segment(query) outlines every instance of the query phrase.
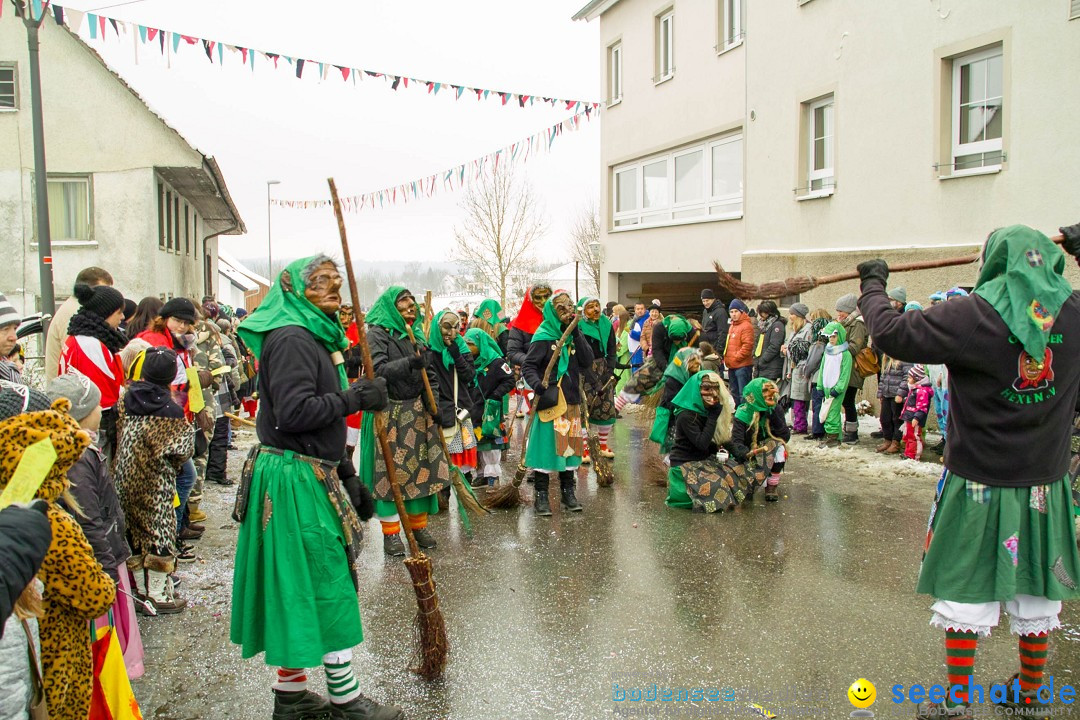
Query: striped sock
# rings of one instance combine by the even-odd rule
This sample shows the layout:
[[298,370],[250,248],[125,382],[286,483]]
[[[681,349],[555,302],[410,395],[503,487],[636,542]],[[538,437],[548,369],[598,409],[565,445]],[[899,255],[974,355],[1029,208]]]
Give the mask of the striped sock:
[[609,451],[608,441],[612,426],[608,425],[597,425],[597,429],[601,451]]
[[291,668],[279,667],[277,671],[277,681],[273,684],[272,689],[279,692],[304,692],[307,688],[307,681],[306,670],[302,668]]
[[412,530],[418,530],[426,528],[428,519],[428,513],[424,513],[412,514],[408,515],[409,525]]
[[1048,653],[1048,637],[1046,632],[1037,634],[1021,635],[1019,640],[1020,669],[1019,680],[1022,692],[1036,689],[1042,685],[1043,673]]
[[361,695],[359,684],[351,668],[351,654],[341,662],[331,663],[324,658],[324,665],[330,702],[337,705],[348,703]]
[[[962,703],[969,703],[969,698],[967,689],[973,672],[976,652],[978,635],[973,632],[964,632],[952,630],[946,630],[946,659],[949,688],[960,684],[964,690],[957,690],[955,694]],[[952,701],[951,692],[946,699],[947,706],[952,707],[958,704]]]
[[399,517],[396,513],[390,517],[379,517],[383,535],[388,536],[397,535],[401,530]]
[[621,413],[626,404],[629,402],[629,398],[626,397],[624,393],[620,393],[615,399],[614,403],[616,411]]

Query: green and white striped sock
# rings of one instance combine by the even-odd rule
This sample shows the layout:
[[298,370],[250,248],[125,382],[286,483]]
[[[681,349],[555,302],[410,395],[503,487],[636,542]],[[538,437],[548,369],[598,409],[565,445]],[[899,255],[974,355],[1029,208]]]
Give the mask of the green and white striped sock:
[[351,668],[351,651],[344,651],[329,654],[323,657],[326,676],[328,692],[331,703],[340,705],[345,704],[360,696],[361,692],[358,682]]

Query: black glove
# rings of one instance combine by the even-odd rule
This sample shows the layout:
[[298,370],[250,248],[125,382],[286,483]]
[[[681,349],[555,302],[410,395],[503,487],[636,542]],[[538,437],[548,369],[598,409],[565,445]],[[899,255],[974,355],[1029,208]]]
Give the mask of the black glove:
[[410,369],[414,370],[418,370],[424,368],[425,364],[423,357],[419,355],[414,355],[409,357],[409,365]]
[[361,379],[355,381],[348,389],[358,397],[361,409],[367,411],[380,411],[386,409],[388,403],[387,384],[385,378],[377,377],[373,380]]
[[723,407],[723,403],[719,401],[715,404],[710,406],[706,406],[706,410],[709,417],[717,417],[721,414]]
[[864,283],[870,279],[877,279],[881,281],[883,285],[887,284],[889,273],[889,269],[887,263],[882,259],[875,259],[862,262],[857,267],[860,277],[861,282]]
[[341,480],[349,497],[350,501],[354,507],[360,520],[366,521],[373,517],[375,510],[375,501],[371,492],[365,484],[360,480],[358,476],[354,476]]
[[1080,223],[1069,226],[1058,228],[1064,237],[1063,248],[1070,254],[1080,260]]
[[454,341],[447,345],[447,350],[453,359],[457,359],[461,357],[461,351],[456,341]]

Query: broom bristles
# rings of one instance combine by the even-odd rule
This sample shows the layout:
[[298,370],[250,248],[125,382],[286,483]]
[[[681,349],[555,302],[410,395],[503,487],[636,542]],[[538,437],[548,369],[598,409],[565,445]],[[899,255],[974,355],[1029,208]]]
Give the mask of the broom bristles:
[[743,299],[775,299],[807,292],[817,287],[818,282],[815,278],[808,276],[803,276],[788,278],[783,281],[773,281],[758,285],[739,280],[723,269],[719,262],[714,261],[714,265],[718,278],[718,284],[735,297]]
[[511,483],[504,483],[489,490],[486,495],[485,500],[485,506],[490,509],[513,509],[524,505],[524,499],[518,486]]
[[432,566],[430,560],[422,552],[414,556],[406,558],[404,562],[412,580],[418,603],[418,610],[414,624],[418,640],[418,648],[414,657],[415,667],[411,669],[426,680],[432,680],[441,676],[445,668],[448,654],[448,645],[445,620],[441,610],[432,575]]

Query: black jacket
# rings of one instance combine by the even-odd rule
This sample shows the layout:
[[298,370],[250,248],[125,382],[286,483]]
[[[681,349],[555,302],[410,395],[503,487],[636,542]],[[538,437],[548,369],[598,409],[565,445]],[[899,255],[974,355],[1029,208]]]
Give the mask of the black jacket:
[[670,361],[674,349],[674,344],[668,334],[667,329],[662,322],[656,322],[652,329],[650,346],[653,360],[659,368],[666,369]]
[[920,312],[900,313],[891,306],[882,281],[870,279],[863,283],[859,307],[876,347],[895,359],[911,362],[946,365],[949,371],[949,413],[944,467],[965,479],[999,487],[1029,487],[1057,482],[1068,473],[1072,422],[1080,381],[1080,293],[1071,294],[1059,311],[1052,327],[1042,370],[1032,363],[993,307],[979,295],[953,299]]
[[519,328],[510,328],[507,334],[506,348],[504,352],[507,359],[511,365],[518,367],[523,365],[528,352],[532,337],[532,333],[527,333]]
[[601,341],[588,336],[584,336],[592,352],[594,359],[602,357],[605,361],[605,366],[604,377],[598,379],[601,383],[606,382],[607,378],[612,374],[616,366],[616,350],[615,337],[616,333],[613,329],[609,336],[605,347],[601,347]]
[[[368,325],[367,335],[375,376],[386,378],[389,399],[399,401],[410,401],[423,396],[425,391],[419,369],[412,369],[409,363],[417,352],[408,338],[393,338],[388,331],[380,326]],[[431,368],[433,357],[425,345],[421,345],[421,352],[424,358],[429,380],[434,394],[439,397],[439,383]]]
[[0,511],[0,636],[2,636],[4,625],[19,597],[38,571],[51,543],[52,535],[50,523],[45,514],[33,508],[10,506]]
[[663,378],[664,382],[660,406],[674,412],[673,400],[680,390],[684,387],[685,383],[678,379],[671,376],[667,376]]
[[682,411],[673,418],[675,433],[670,455],[671,467],[677,467],[687,462],[705,460],[716,455],[719,449],[713,439],[717,422],[721,414],[722,406],[718,404],[706,416],[692,411]]
[[516,383],[514,372],[504,360],[501,358],[492,362],[484,369],[476,373],[477,384],[473,389],[472,396],[475,404],[472,413],[473,422],[477,427],[482,419],[484,403],[488,400],[500,400],[514,388]]
[[[731,440],[724,446],[731,458],[740,463],[744,462],[749,454],[752,437],[749,427],[736,417],[733,422]],[[790,439],[790,430],[786,423],[784,410],[778,404],[769,418],[769,428],[773,436],[786,442]],[[759,435],[757,439],[759,445],[763,443],[768,437]]]
[[761,354],[757,356],[755,344],[754,373],[755,377],[762,377],[778,381],[783,373],[784,357],[781,353],[781,348],[784,343],[786,333],[785,324],[780,318],[772,318],[762,331],[763,339],[757,338],[755,342],[762,342]]
[[[432,386],[439,406],[441,428],[453,428],[456,422],[456,408],[466,409],[472,414],[475,400],[472,396],[475,373],[471,356],[465,357],[459,354],[450,368],[445,368],[439,354],[432,353],[430,370],[437,379],[437,388]],[[454,391],[454,385],[455,373],[457,377],[457,402],[455,406]]]
[[[557,369],[552,371],[551,384],[551,392],[545,396],[546,387],[542,383],[543,374],[552,356],[556,341],[535,341],[530,344],[525,361],[521,367],[522,377],[537,394],[539,398],[538,410],[556,405],[558,395],[554,391],[555,385],[554,376]],[[583,373],[591,373],[593,357],[588,341],[579,329],[575,329],[573,335],[567,340],[570,347],[570,362],[561,383],[563,394],[568,405],[576,405],[580,403],[579,381]]]
[[729,315],[725,307],[719,300],[715,300],[711,308],[707,309],[703,308],[702,317],[702,323],[701,340],[708,342],[722,355],[723,348],[719,339],[726,339],[728,331]]
[[95,557],[113,580],[119,580],[117,568],[132,556],[126,539],[126,524],[112,477],[109,473],[103,454],[94,447],[89,447],[68,471],[67,476],[70,482],[70,491],[82,510],[81,514],[61,503],[80,525],[94,552]]

